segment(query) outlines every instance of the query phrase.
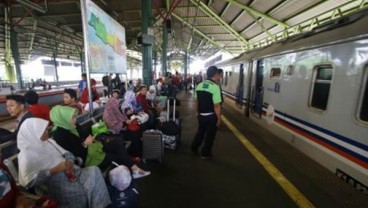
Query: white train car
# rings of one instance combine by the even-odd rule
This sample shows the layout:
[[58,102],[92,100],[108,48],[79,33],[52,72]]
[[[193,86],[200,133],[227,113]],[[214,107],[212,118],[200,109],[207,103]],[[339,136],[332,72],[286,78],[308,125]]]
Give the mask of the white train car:
[[265,48],[248,52],[232,60],[219,64],[220,68],[224,69],[224,77],[222,81],[222,87],[224,95],[235,100],[237,105],[245,107],[245,111],[248,117],[280,137],[324,166],[349,183],[366,193],[368,184],[368,26],[368,10],[359,13],[339,19],[331,23],[322,25],[310,32],[299,35]]

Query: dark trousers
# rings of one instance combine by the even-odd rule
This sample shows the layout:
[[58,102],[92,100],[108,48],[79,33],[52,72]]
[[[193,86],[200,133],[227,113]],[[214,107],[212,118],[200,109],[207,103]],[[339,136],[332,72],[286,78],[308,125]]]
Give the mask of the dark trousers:
[[193,152],[197,152],[198,148],[202,145],[204,139],[204,143],[201,152],[202,156],[208,157],[206,156],[212,156],[211,151],[214,141],[216,134],[217,128],[216,123],[217,125],[217,116],[214,114],[206,116],[204,116],[198,115],[198,120],[199,124],[197,132],[191,146]]
[[129,168],[131,168],[134,164],[127,152],[125,148],[124,143],[122,139],[116,139],[110,142],[103,142],[103,149],[106,154],[105,158],[99,166],[101,169],[105,169],[111,165],[113,161],[119,164],[125,165]]
[[141,157],[142,155],[142,147],[141,134],[142,136],[141,130],[140,130],[133,132],[131,131],[125,130],[121,132],[125,141],[131,141],[130,148],[129,146],[128,153],[133,157]]

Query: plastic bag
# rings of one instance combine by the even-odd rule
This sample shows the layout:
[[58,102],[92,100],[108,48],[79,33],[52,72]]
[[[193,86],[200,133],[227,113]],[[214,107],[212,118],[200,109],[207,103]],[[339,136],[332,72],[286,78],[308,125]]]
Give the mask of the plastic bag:
[[94,135],[98,135],[103,133],[107,133],[108,131],[107,125],[101,120],[100,121],[92,125],[91,130],[92,128],[92,134]]
[[113,169],[109,172],[109,176],[110,184],[120,191],[122,191],[129,187],[131,183],[132,179],[131,174],[129,170],[126,166],[122,165],[119,165],[114,162],[113,162],[117,167]]

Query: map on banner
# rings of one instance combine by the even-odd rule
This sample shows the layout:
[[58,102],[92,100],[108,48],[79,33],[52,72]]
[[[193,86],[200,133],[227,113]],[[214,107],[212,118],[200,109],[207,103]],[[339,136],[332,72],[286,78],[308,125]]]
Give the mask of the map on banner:
[[90,73],[126,73],[127,69],[126,49],[125,30],[121,25],[107,14],[90,0],[87,0],[86,3],[87,26],[88,30],[87,32],[90,66]]

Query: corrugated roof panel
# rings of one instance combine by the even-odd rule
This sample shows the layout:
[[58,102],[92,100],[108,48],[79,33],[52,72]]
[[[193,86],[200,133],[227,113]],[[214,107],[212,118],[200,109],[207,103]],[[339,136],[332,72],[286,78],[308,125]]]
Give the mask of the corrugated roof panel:
[[235,6],[234,5],[229,3],[228,9],[225,12],[222,16],[222,19],[228,23],[232,22],[238,15],[242,10],[239,7]]
[[265,1],[261,0],[257,0],[255,1],[251,4],[251,8],[259,12],[264,13],[265,13],[280,2],[280,0],[267,0]]
[[217,0],[213,1],[212,2],[209,6],[215,13],[219,14],[226,5],[226,2],[224,1],[215,1]]
[[304,1],[296,0],[290,0],[288,1],[287,1],[279,7],[270,12],[269,15],[281,21],[283,21],[289,18],[294,15],[298,14],[302,12],[307,8],[311,7],[312,6],[322,1],[320,0],[302,0]]
[[324,13],[324,11],[332,9],[338,7],[343,4],[349,2],[349,0],[330,0],[332,1],[327,1],[307,11],[303,12],[296,16],[288,20],[287,21],[288,24],[292,25],[296,25],[301,23],[308,19],[310,19],[314,17],[323,13]]
[[247,12],[243,12],[241,16],[235,21],[233,22],[232,27],[236,30],[240,32],[242,31],[250,25],[251,25],[254,20],[253,19]]
[[207,33],[228,33],[227,30],[226,30],[223,28],[219,26],[215,26],[217,27],[197,27],[200,31],[206,34]]
[[251,39],[255,36],[263,32],[263,30],[260,26],[256,25],[255,26],[254,25],[250,31],[249,29],[246,33],[242,33],[245,35],[249,38]]

